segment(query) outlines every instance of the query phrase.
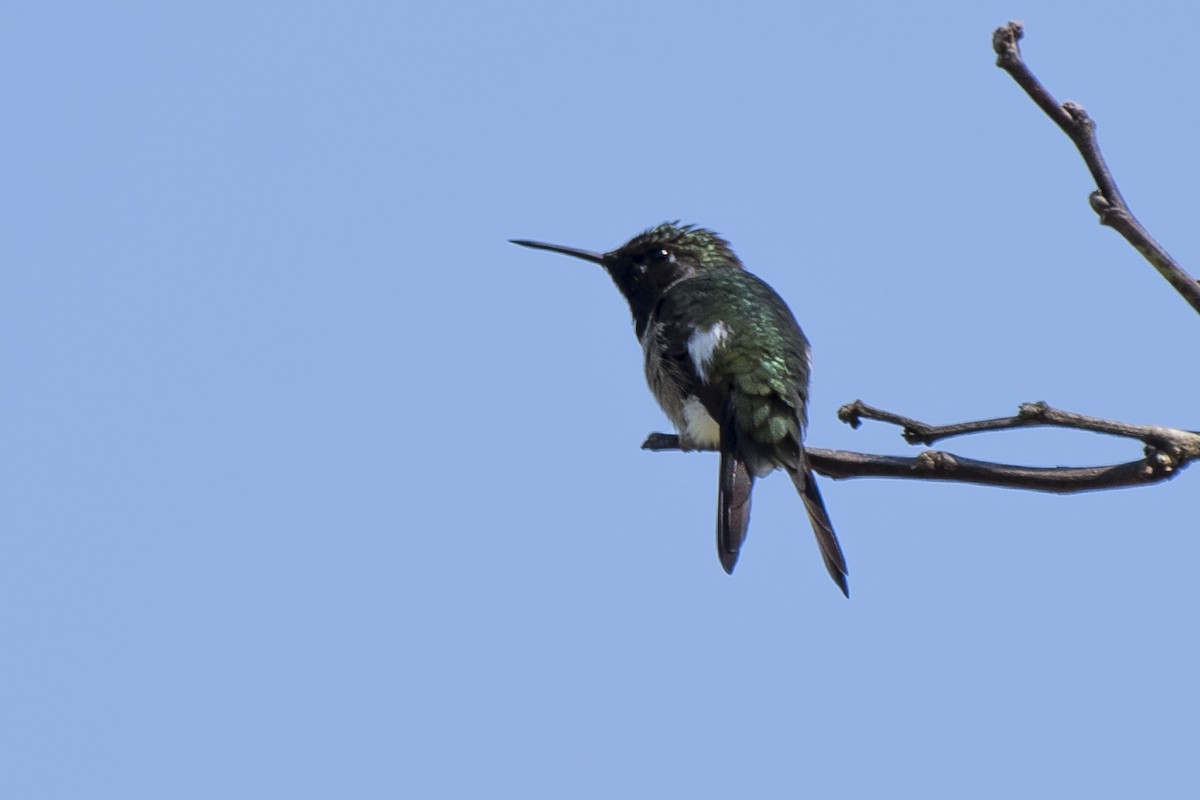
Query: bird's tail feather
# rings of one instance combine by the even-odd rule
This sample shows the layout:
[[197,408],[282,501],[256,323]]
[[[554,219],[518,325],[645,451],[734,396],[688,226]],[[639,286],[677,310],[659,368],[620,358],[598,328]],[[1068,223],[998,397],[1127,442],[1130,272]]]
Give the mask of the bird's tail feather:
[[828,573],[847,598],[849,597],[846,561],[826,510],[813,474],[805,461],[797,470],[788,470],[792,480],[805,505]]
[[717,547],[720,563],[727,573],[732,574],[748,528],[751,506],[750,502],[754,479],[745,460],[738,455],[735,427],[728,423],[723,425],[720,447],[717,536]]

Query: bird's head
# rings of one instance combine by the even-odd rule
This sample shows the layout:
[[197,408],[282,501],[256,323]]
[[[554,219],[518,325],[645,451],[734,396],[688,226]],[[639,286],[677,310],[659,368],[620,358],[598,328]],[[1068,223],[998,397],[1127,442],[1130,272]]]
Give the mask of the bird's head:
[[604,267],[628,301],[639,331],[644,327],[645,321],[662,294],[679,281],[714,269],[745,269],[725,239],[710,230],[676,222],[664,223],[637,235],[615,250],[599,253],[527,240],[511,240],[519,245],[561,253],[599,264]]

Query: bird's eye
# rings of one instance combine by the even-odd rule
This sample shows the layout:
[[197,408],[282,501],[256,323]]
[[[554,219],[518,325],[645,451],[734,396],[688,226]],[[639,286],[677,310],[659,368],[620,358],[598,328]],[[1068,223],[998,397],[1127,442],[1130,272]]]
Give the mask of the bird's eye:
[[671,259],[671,254],[669,250],[665,248],[658,248],[660,249],[651,250],[647,255],[647,260],[651,263],[659,264],[667,262]]

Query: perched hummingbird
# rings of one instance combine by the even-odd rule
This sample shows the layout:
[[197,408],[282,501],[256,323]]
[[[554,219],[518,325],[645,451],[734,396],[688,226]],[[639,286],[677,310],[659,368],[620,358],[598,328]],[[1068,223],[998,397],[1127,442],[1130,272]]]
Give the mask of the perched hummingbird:
[[768,284],[747,271],[725,240],[710,230],[675,223],[664,223],[638,235],[617,249],[603,254],[527,240],[512,240],[514,244],[566,254],[602,265],[627,300],[644,354],[646,382],[677,431],[681,450],[715,450],[720,452],[717,534],[718,555],[725,572],[732,573],[747,530],[753,481],[779,468],[786,469],[805,504],[827,571],[848,597],[846,564],[803,448],[811,348],[787,305]]

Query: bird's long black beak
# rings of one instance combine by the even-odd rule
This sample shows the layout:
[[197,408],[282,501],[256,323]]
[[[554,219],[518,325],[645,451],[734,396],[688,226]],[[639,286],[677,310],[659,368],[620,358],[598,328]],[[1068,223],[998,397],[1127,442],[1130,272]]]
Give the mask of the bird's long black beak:
[[599,264],[603,264],[603,255],[585,250],[533,241],[513,239],[508,241],[521,246],[564,254]]

